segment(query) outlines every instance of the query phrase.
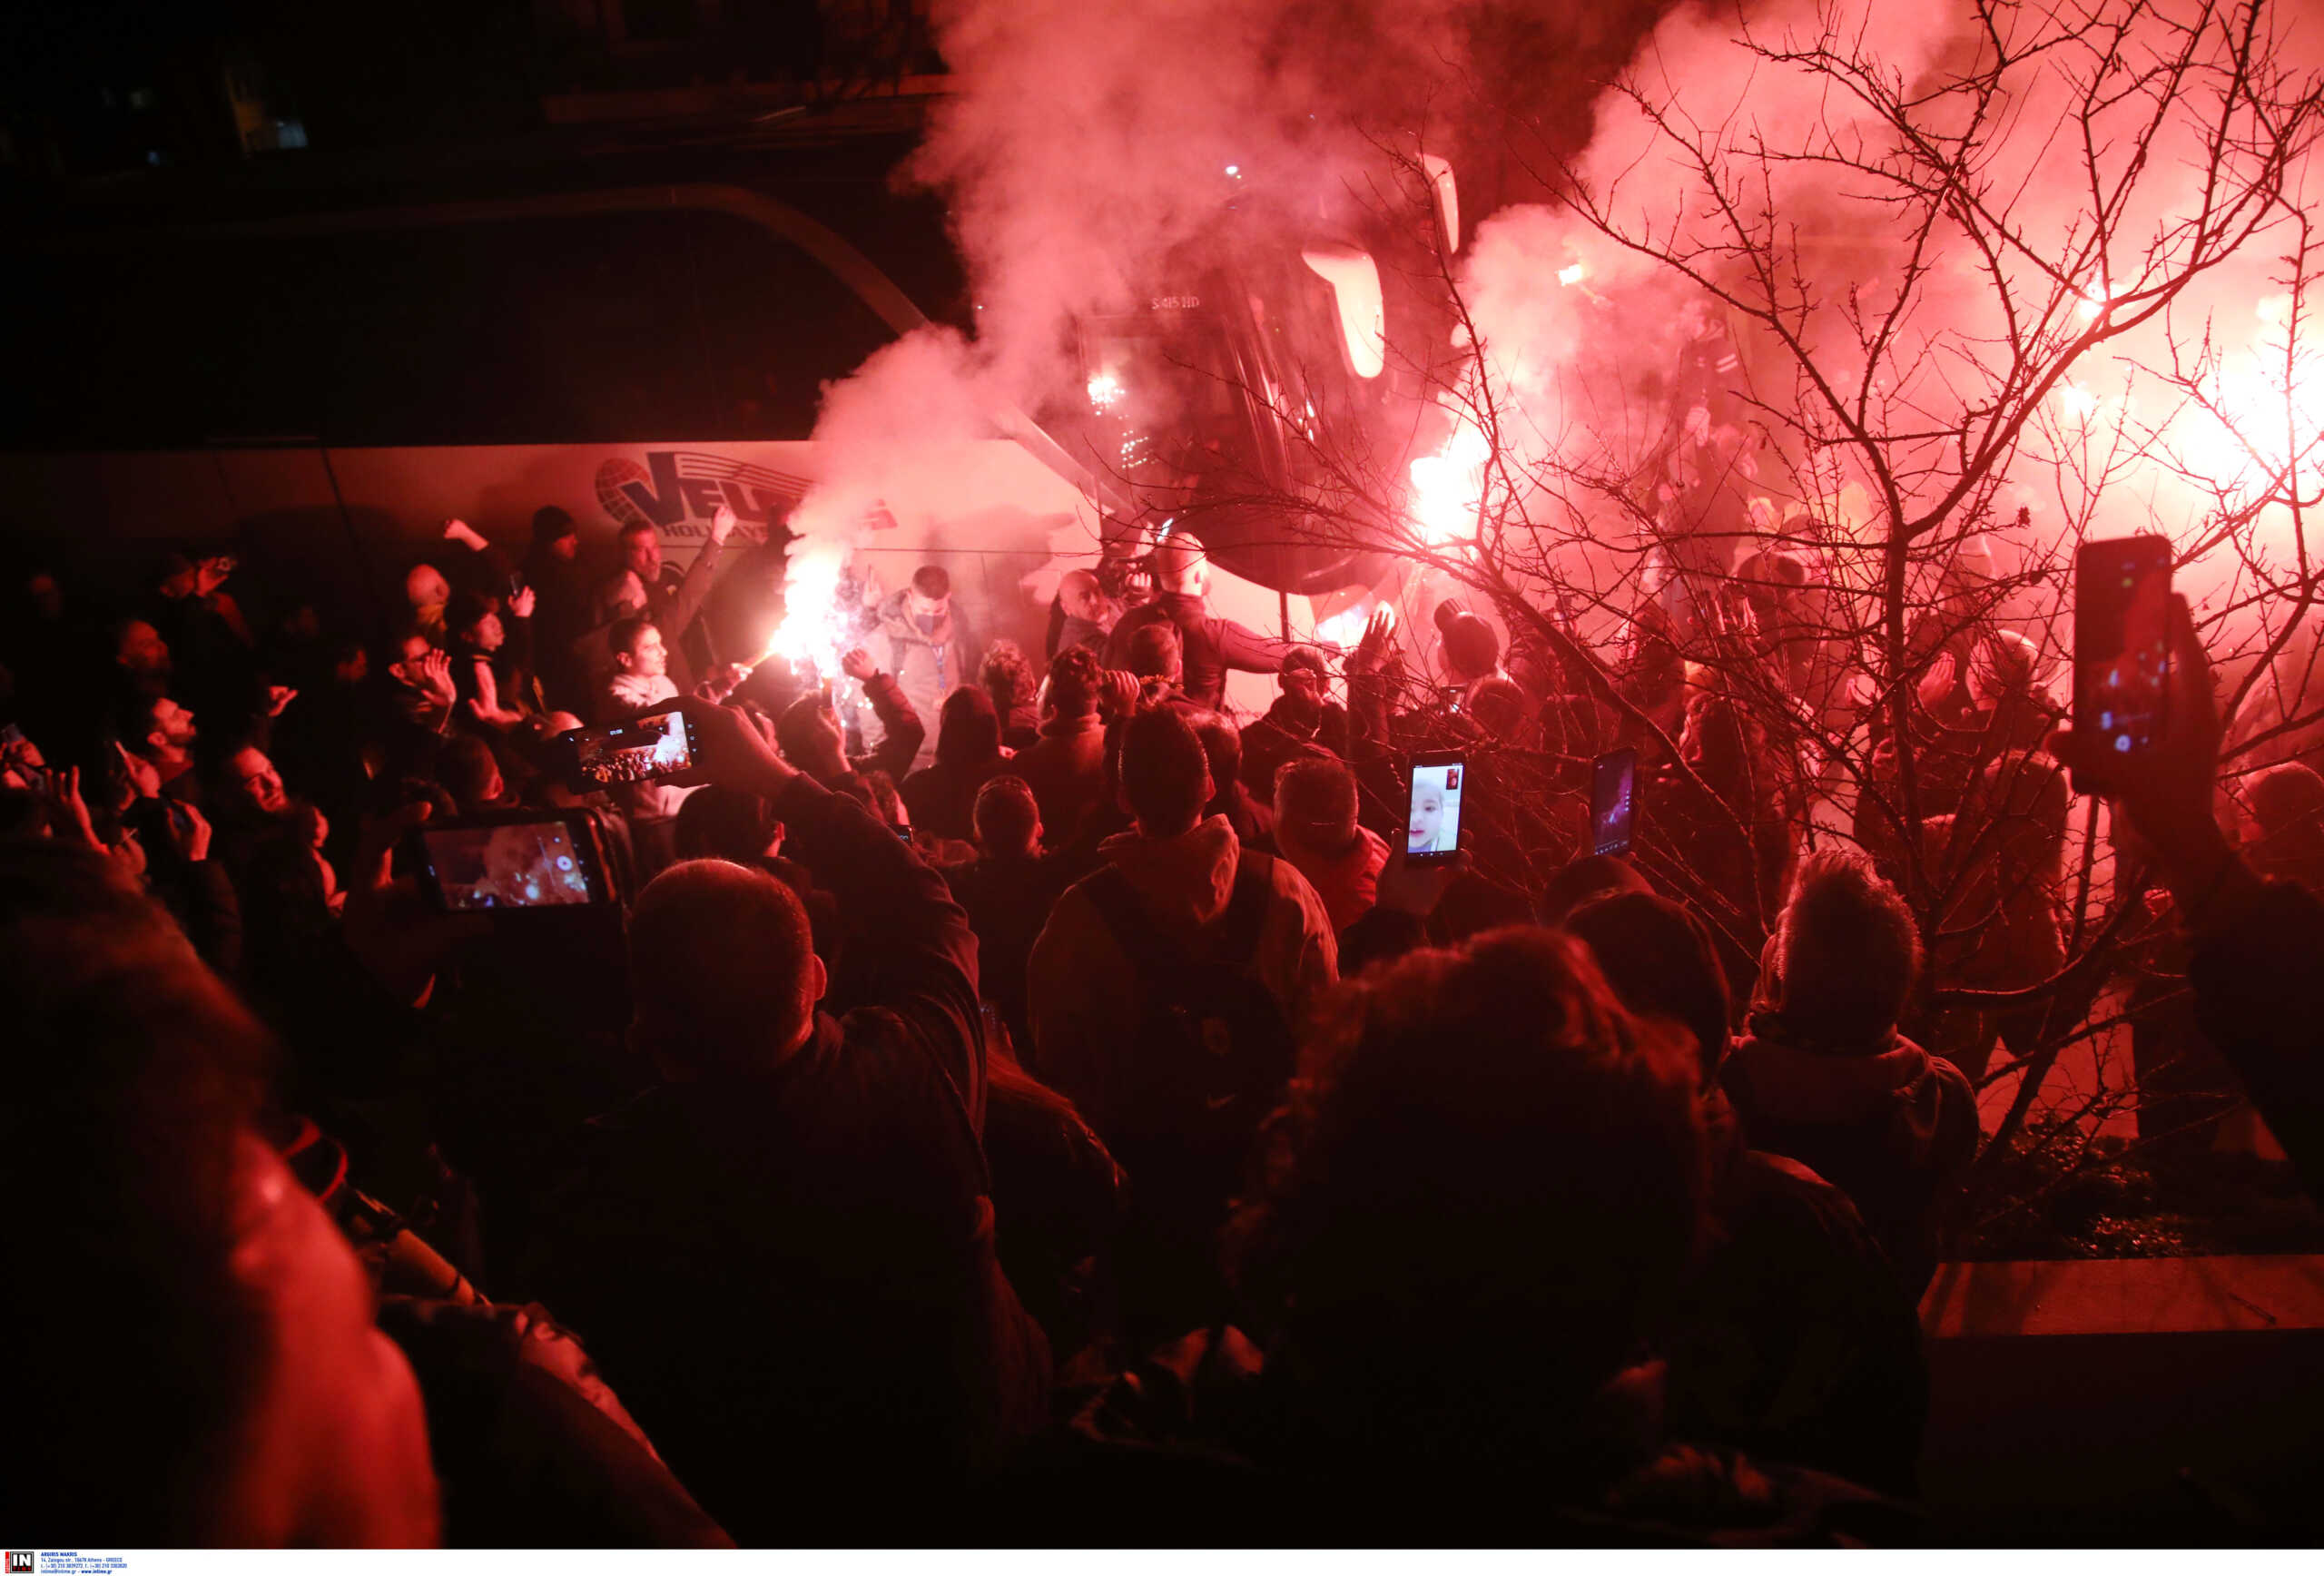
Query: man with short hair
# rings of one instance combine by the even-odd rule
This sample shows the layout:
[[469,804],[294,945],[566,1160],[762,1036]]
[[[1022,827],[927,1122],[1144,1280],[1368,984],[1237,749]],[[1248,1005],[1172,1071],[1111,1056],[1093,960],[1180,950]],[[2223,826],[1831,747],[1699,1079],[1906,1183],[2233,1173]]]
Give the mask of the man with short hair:
[[503,774],[489,745],[479,736],[463,734],[450,738],[436,760],[436,781],[448,793],[462,816],[472,816],[502,807],[507,793]]
[[122,687],[131,694],[156,696],[168,692],[172,674],[172,652],[156,627],[146,620],[133,618],[122,622],[115,629],[114,659]]
[[[737,518],[731,507],[721,504],[714,515],[706,540],[683,576],[665,561],[656,528],[649,520],[633,519],[622,526],[619,537],[623,566],[599,586],[594,609],[596,626],[577,643],[584,655],[618,620],[644,615],[664,632],[669,649],[668,670],[678,689],[690,691],[697,672],[707,672],[714,658],[694,626]],[[612,666],[610,649],[601,649],[595,661],[599,668]]]
[[1111,864],[1065,891],[1030,952],[1028,987],[1035,1076],[1070,1097],[1139,1185],[1138,1216],[1123,1255],[1125,1317],[1149,1335],[1181,1318],[1215,1316],[1220,1288],[1212,1246],[1258,1124],[1281,1098],[1295,1033],[1336,978],[1336,942],[1324,906],[1295,867],[1243,847],[1225,816],[1203,816],[1213,790],[1202,742],[1176,707],[1141,711],[1122,726],[1119,794],[1135,827],[1099,845]]
[[[917,568],[908,585],[881,601],[877,610],[878,628],[889,644],[887,667],[917,713],[923,716],[936,715],[945,696],[958,685],[971,680],[976,648],[951,600],[952,586],[948,571],[932,563]],[[925,767],[932,758],[932,741],[924,740],[911,764]]]
[[195,772],[192,747],[197,736],[193,712],[166,695],[132,699],[122,714],[120,735],[123,746],[154,766],[161,793],[186,803],[200,803],[199,773]]
[[600,714],[606,722],[623,721],[651,706],[678,695],[677,686],[669,675],[669,650],[659,626],[649,616],[637,615],[616,621],[608,631],[608,647],[614,666],[600,699]]
[[[600,722],[608,725],[628,720],[677,697],[680,692],[668,672],[671,653],[658,626],[649,616],[638,615],[618,620],[611,626],[607,640],[615,668],[600,698]],[[675,856],[675,818],[694,787],[651,781],[618,783],[613,795],[627,815],[640,872],[649,876],[669,863]]]
[[452,677],[449,654],[431,643],[425,632],[416,628],[403,635],[397,644],[397,659],[386,666],[389,683],[386,692],[387,708],[393,716],[414,728],[435,735],[448,732],[458,698],[456,680]]
[[1308,881],[1324,905],[1335,932],[1343,932],[1376,904],[1378,875],[1391,851],[1384,839],[1359,824],[1357,783],[1352,769],[1336,758],[1320,756],[1291,761],[1275,779],[1274,834],[1281,854]]
[[1242,779],[1252,793],[1263,802],[1273,803],[1278,773],[1292,761],[1325,754],[1345,759],[1349,748],[1347,711],[1329,698],[1329,672],[1322,651],[1302,646],[1286,655],[1279,666],[1279,696],[1265,714],[1242,729]]
[[1078,647],[1088,649],[1095,655],[1103,655],[1110,630],[1121,616],[1121,609],[1106,596],[1098,577],[1088,569],[1076,568],[1068,570],[1060,578],[1057,597],[1059,617],[1047,654],[1052,661],[1062,652]]
[[439,644],[445,637],[445,616],[451,596],[451,587],[446,576],[431,564],[422,563],[413,566],[406,576],[405,589],[413,625]]
[[1241,781],[1242,734],[1231,718],[1217,711],[1189,711],[1188,718],[1203,744],[1213,790],[1203,813],[1226,816],[1244,846],[1275,852],[1273,804],[1257,803]]
[[1203,707],[1215,710],[1222,705],[1228,670],[1275,674],[1297,643],[1263,635],[1234,621],[1211,615],[1207,606],[1208,567],[1204,544],[1191,533],[1181,529],[1167,533],[1151,556],[1158,592],[1155,601],[1125,615],[1113,629],[1108,643],[1108,666],[1136,668],[1128,661],[1130,644],[1139,630],[1163,621],[1176,625],[1183,643],[1183,685],[1188,696]]
[[1045,712],[1036,741],[1016,756],[1010,764],[1034,794],[1046,836],[1053,848],[1072,843],[1088,812],[1105,800],[1106,726],[1099,709],[1102,677],[1096,656],[1086,645],[1062,648],[1050,666]]
[[1157,620],[1142,625],[1123,644],[1123,667],[1140,679],[1165,691],[1182,694],[1185,675],[1182,638],[1174,625]]
[[[658,1085],[602,1121],[540,1258],[548,1297],[577,1325],[673,1469],[741,1542],[845,1541],[903,1504],[951,1508],[1006,1438],[1045,1420],[1047,1349],[999,1267],[980,1137],[985,1086],[975,940],[940,878],[847,795],[833,794],[782,762],[734,711],[683,701],[711,782],[766,799],[787,830],[786,846],[851,912],[876,918],[882,944],[877,1000],[841,1020],[817,1010],[827,981],[798,895],[763,871],[704,859],[676,865],[646,886],[629,922],[633,1045],[659,1074]],[[706,1311],[742,1334],[734,1340],[703,1339]]]
[[1906,1290],[1916,1296],[1935,1270],[1938,1208],[1976,1155],[1979,1130],[1974,1093],[1963,1073],[1897,1032],[1896,1025],[1922,966],[1922,946],[1910,908],[1860,852],[1827,849],[1802,861],[1767,955],[1748,1029],[1727,1060],[1720,1077],[1752,1147],[1797,1159],[1847,1193],[1890,1256]]
[[282,781],[269,755],[254,742],[244,742],[223,759],[222,784],[229,801],[238,812],[252,813],[270,819],[287,815],[291,806]]

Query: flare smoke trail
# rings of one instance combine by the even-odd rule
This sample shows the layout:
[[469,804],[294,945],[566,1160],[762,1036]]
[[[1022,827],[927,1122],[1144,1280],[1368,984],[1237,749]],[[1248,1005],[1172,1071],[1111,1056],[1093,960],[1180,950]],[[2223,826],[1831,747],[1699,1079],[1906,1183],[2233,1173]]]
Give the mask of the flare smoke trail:
[[[1586,190],[1621,227],[1679,245],[1718,239],[1711,187],[1680,157],[1687,136],[1797,148],[1820,138],[1877,144],[1885,129],[1819,68],[1767,59],[1766,47],[1865,46],[1898,84],[1939,80],[1988,47],[1973,0],[1773,0],[1586,5],[1165,0],[1111,6],[1078,0],[938,0],[934,22],[956,80],[908,174],[946,194],[979,305],[975,340],[931,330],[891,348],[830,392],[817,434],[832,460],[796,524],[812,538],[836,539],[889,476],[926,461],[931,439],[990,436],[992,409],[1078,396],[1063,350],[1075,317],[1121,306],[1133,268],[1203,231],[1244,175],[1263,172],[1323,198],[1379,178],[1384,153],[1424,147],[1453,162],[1470,232],[1455,264],[1496,392],[1513,416],[1501,435],[1521,462],[1637,451],[1647,439],[1680,303],[1697,292],[1669,270],[1595,233],[1562,201]],[[2009,269],[2013,297],[2093,310],[2137,289],[2152,244],[2204,177],[2187,153],[2203,126],[2171,127],[2113,225],[2126,241],[2104,257],[2090,250],[2090,189],[2051,133],[2073,86],[2045,55],[2015,71],[1998,111],[2008,125],[1974,176],[1983,192],[2006,195],[2024,246]],[[1856,360],[1835,314],[1890,300],[1905,277],[1905,243],[1881,203],[1822,164],[1756,163],[1713,172],[1760,184],[1739,194],[1823,313],[1817,364],[1839,379],[1888,375]],[[2167,356],[2164,333],[2216,339],[2221,404],[2266,396],[2263,359],[2296,365],[2255,311],[2280,295],[2276,248],[2261,246],[2210,273],[2171,317],[2112,345],[2062,389],[2028,453],[2053,462],[2110,419],[2117,432],[2144,419],[2127,364]],[[1962,257],[1943,257],[1914,284],[1920,304],[1886,361],[1927,382],[1887,396],[1945,399],[1945,359],[1998,333],[2001,301]],[[2155,50],[2198,0],[2103,0],[2087,8],[2102,25],[2123,22],[2122,53]],[[2167,512],[2201,513],[2201,491],[2150,465],[2127,490]],[[2181,452],[2197,470],[2255,463],[2196,422]],[[2317,57],[2319,25],[2280,12],[2290,62]],[[1452,446],[1428,478],[1473,487],[1467,451]],[[2002,499],[2055,519],[2071,509],[2027,485]],[[2120,136],[2141,108],[2131,103],[2097,133]],[[1996,14],[2004,36],[2045,15]],[[2286,173],[2288,190],[2307,195],[2305,160]],[[1675,117],[1658,129],[1640,103]],[[1706,253],[1706,273],[1734,263]]]

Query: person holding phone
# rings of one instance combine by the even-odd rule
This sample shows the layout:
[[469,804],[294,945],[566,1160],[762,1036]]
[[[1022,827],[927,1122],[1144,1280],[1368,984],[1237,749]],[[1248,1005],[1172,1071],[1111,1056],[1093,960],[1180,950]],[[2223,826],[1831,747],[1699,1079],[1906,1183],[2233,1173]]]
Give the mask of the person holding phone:
[[[785,848],[850,914],[876,921],[881,950],[859,1010],[839,1019],[822,1008],[828,980],[799,894],[764,871],[709,859],[675,864],[646,885],[631,915],[627,945],[634,1005],[628,1042],[658,1075],[655,1087],[594,1124],[580,1163],[531,1253],[542,1300],[579,1328],[676,1475],[740,1543],[843,1541],[927,1496],[941,1496],[1010,1438],[1047,1422],[1048,1352],[1000,1267],[982,1151],[987,1056],[974,935],[941,878],[848,794],[832,793],[784,763],[738,713],[687,697],[680,700],[707,782],[765,800],[786,830]],[[734,1335],[704,1339],[706,1315]]]
[[1461,799],[1465,763],[1461,757],[1421,755],[1413,759],[1408,805],[1405,852],[1409,859],[1439,859],[1452,856],[1461,846]]
[[2213,814],[2222,735],[2210,665],[2183,596],[2166,596],[2161,692],[2139,748],[2121,749],[2125,729],[2106,724],[2086,730],[2081,722],[2052,738],[2049,751],[2073,772],[2079,790],[2102,781],[2128,846],[2144,855],[2171,892],[2191,951],[2188,971],[2198,1024],[2235,1070],[2312,1197],[2324,1197],[2324,902],[2290,882],[2263,880],[2230,843]]

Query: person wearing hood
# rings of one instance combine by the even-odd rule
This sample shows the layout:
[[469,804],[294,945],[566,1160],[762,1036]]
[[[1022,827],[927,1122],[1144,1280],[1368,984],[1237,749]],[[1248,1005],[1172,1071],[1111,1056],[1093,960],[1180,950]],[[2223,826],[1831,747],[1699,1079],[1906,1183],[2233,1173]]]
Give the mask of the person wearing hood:
[[1861,854],[1832,849],[1805,859],[1765,956],[1754,1010],[1720,1077],[1752,1148],[1795,1158],[1848,1194],[1911,1295],[1917,1296],[1935,1271],[1939,1210],[1977,1154],[1979,1129],[1974,1092],[1960,1070],[1898,1033],[1896,1024],[1921,967],[1921,946],[1909,907]]
[[1391,852],[1383,838],[1359,823],[1357,786],[1353,771],[1337,758],[1317,757],[1290,762],[1274,780],[1275,836],[1280,852],[1310,883],[1325,907],[1335,932],[1344,932],[1377,901],[1377,878]]
[[[950,577],[941,566],[931,564],[917,568],[909,584],[883,600],[876,610],[878,627],[889,645],[887,666],[917,712],[924,715],[937,711],[944,697],[960,684],[975,680],[973,663],[977,651],[954,605]],[[913,764],[926,765],[925,753]]]
[[1226,817],[1202,813],[1214,791],[1202,743],[1178,708],[1163,705],[1133,715],[1121,730],[1120,798],[1134,827],[1099,845],[1108,863],[1060,895],[1029,957],[1027,992],[1034,1075],[1071,1098],[1137,1184],[1137,1210],[1117,1256],[1125,1323],[1157,1338],[1222,1312],[1214,1245],[1259,1125],[1279,1102],[1291,1070],[1295,1037],[1337,978],[1336,940],[1322,900],[1289,862],[1243,847]]
[[579,563],[579,538],[574,516],[556,505],[540,507],[533,517],[530,547],[521,566],[523,584],[536,592],[535,645],[537,672],[544,692],[557,704],[578,707],[586,697],[588,671],[575,655],[574,646],[590,629],[589,587]]
[[914,826],[939,837],[965,842],[974,839],[973,805],[983,783],[1009,770],[1009,760],[1001,744],[1002,724],[990,694],[965,684],[945,697],[939,716],[939,731],[933,763],[906,775],[898,787]]
[[1577,905],[1559,926],[1588,947],[1616,999],[1640,1018],[1683,1026],[1696,1045],[1696,1101],[1707,1143],[1706,1227],[1659,1350],[1668,1364],[1666,1417],[1679,1435],[1839,1474],[1886,1492],[1914,1493],[1929,1388],[1915,1305],[1847,1195],[1797,1160],[1748,1147],[1719,1079],[1729,1044],[1730,994],[1713,935],[1700,916],[1679,901],[1640,889],[1603,892]]

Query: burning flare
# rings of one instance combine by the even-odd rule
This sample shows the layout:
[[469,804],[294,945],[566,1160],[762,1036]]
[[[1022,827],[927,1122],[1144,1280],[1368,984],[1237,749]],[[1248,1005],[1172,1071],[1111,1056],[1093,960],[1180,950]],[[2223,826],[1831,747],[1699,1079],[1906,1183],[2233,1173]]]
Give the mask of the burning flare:
[[786,568],[784,594],[785,616],[768,639],[769,655],[812,666],[820,677],[835,674],[849,635],[846,610],[841,605],[839,588],[846,556],[845,545],[827,538],[805,537],[793,545]]
[[1424,546],[1443,547],[1474,536],[1483,494],[1485,465],[1491,455],[1490,444],[1474,424],[1462,420],[1437,453],[1414,459],[1410,466],[1413,497],[1411,514]]

